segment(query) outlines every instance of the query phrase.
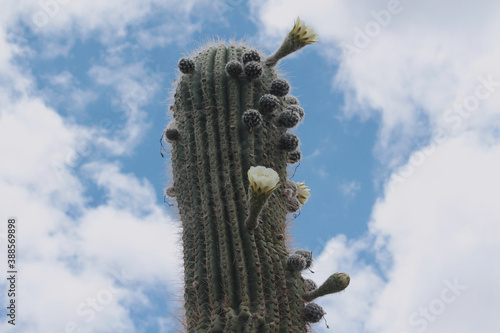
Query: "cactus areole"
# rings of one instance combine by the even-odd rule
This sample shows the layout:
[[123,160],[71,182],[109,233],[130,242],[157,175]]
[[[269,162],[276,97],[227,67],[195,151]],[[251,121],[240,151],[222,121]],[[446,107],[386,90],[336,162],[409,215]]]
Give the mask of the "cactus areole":
[[[182,222],[182,234],[184,269],[185,332],[307,332],[310,323],[324,316],[318,305],[305,301],[304,295],[312,293],[311,283],[306,284],[300,273],[312,260],[308,251],[291,254],[285,243],[285,238],[289,200],[300,201],[297,192],[287,189],[287,165],[300,161],[299,139],[278,123],[280,116],[290,105],[299,103],[296,98],[288,95],[288,82],[278,76],[273,68],[280,58],[317,40],[314,33],[299,19],[277,52],[267,58],[256,50],[240,44],[210,46],[193,56],[184,59],[178,64],[182,74],[178,81],[172,106],[174,126],[167,127],[165,135],[171,148],[174,193]],[[313,316],[307,311],[311,307],[317,310]],[[308,253],[303,259],[300,253]]]

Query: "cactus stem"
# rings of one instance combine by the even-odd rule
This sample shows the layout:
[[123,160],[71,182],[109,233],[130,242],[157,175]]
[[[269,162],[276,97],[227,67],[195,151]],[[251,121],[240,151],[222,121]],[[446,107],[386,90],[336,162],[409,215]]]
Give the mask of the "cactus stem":
[[249,191],[249,203],[248,214],[247,218],[245,222],[247,229],[252,230],[258,227],[259,220],[259,216],[267,201],[270,195],[271,194],[257,194],[252,192],[254,191]]

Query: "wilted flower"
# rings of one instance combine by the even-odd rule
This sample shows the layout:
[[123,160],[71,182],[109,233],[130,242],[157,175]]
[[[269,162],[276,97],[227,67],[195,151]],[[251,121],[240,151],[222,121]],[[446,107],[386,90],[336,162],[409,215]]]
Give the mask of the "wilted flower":
[[296,183],[298,188],[297,195],[299,201],[303,206],[308,200],[308,198],[312,195],[309,193],[310,189],[308,186],[305,186],[304,182],[300,182],[302,183]]
[[279,176],[277,172],[272,169],[261,166],[255,167],[251,166],[248,172],[248,178],[250,183],[250,187],[253,192],[258,195],[263,194],[269,194],[275,190],[278,186],[279,180]]
[[303,46],[310,44],[315,43],[319,41],[318,35],[317,35],[312,27],[305,25],[305,23],[306,22],[302,21],[298,16],[296,20],[295,20],[293,29],[290,31],[290,35],[291,35],[297,39],[302,43],[303,43]]

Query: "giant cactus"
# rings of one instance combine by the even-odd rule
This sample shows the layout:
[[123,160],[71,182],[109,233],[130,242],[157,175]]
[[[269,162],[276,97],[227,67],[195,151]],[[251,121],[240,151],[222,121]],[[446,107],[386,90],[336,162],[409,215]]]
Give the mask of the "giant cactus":
[[290,255],[285,242],[287,214],[298,210],[310,194],[306,185],[287,180],[287,165],[300,161],[299,139],[287,131],[303,120],[304,112],[295,97],[288,95],[289,85],[287,81],[279,77],[273,67],[284,56],[306,45],[317,41],[317,35],[298,18],[293,29],[278,50],[267,58],[256,50],[241,44],[210,46],[198,53],[181,60],[178,65],[181,72],[171,108],[173,118],[163,135],[171,145],[173,184],[166,193],[176,198],[182,222],[185,285],[184,294],[187,332],[307,332],[309,323],[319,321],[325,313],[317,304],[310,302],[316,297],[342,290],[349,284],[348,274],[336,273],[319,288],[311,281],[305,281],[299,272],[312,264],[312,252],[302,250]]

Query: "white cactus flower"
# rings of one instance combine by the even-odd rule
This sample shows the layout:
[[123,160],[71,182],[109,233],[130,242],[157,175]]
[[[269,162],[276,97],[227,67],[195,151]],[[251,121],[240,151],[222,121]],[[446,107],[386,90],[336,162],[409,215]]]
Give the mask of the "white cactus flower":
[[307,185],[306,187],[304,182],[300,182],[302,183],[296,183],[298,188],[297,195],[297,197],[302,206],[303,205],[308,201],[308,198],[312,195],[309,193],[310,189]]
[[319,37],[318,36],[312,27],[305,25],[305,22],[298,17],[297,18],[294,23],[294,26],[290,33],[290,35],[292,35],[302,43],[305,45],[303,46],[310,44],[315,43],[319,41]]
[[248,178],[250,183],[250,187],[253,192],[258,195],[261,194],[269,194],[273,192],[278,186],[279,180],[279,176],[277,172],[272,169],[261,166],[254,167],[252,166],[248,172]]

